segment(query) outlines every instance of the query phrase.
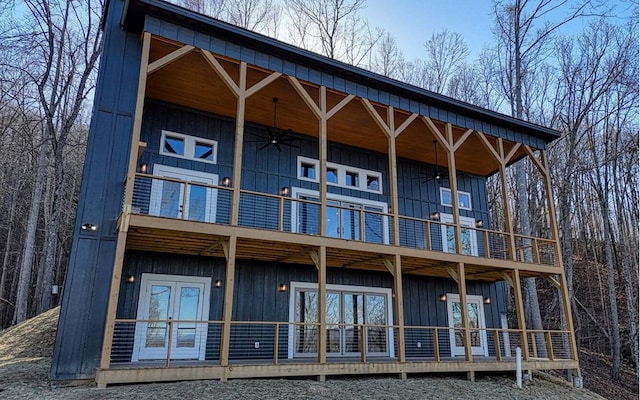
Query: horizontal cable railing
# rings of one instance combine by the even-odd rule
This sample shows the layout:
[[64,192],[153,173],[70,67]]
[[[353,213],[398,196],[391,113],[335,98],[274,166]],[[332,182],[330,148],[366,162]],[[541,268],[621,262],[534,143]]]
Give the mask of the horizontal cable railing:
[[[146,320],[120,319],[115,321],[110,361],[112,366],[154,366],[158,367],[206,365],[221,365],[223,321],[165,320]],[[290,362],[318,363],[320,323],[252,321],[231,321],[230,326],[230,339],[227,349],[229,364],[256,364]],[[530,359],[563,360],[572,360],[569,343],[570,337],[568,331],[541,330],[524,332],[517,329],[490,329],[470,327],[468,332],[471,343],[471,353],[478,362],[491,361],[514,360],[517,346],[523,348],[526,342]],[[341,360],[345,362],[366,362],[370,358],[398,359],[399,327],[390,325],[326,323],[326,355],[329,360]],[[458,361],[465,358],[465,329],[433,326],[404,326],[405,355],[408,362],[435,362]]]
[[[508,233],[476,227],[460,225],[457,233],[455,224],[435,220],[404,216],[398,216],[398,243],[395,243],[394,226],[395,215],[383,212],[373,205],[336,203],[327,204],[325,209],[326,223],[326,236],[335,238],[380,244],[388,244],[424,250],[457,253],[456,241],[460,238],[460,254],[502,260],[515,260],[520,262],[547,265],[558,265],[559,260],[555,241],[536,237],[514,234],[514,248]],[[231,224],[233,189],[219,184],[184,181],[179,179],[137,173],[134,185],[132,205],[132,213],[220,224]],[[238,226],[260,229],[315,235],[320,235],[321,203],[312,198],[295,198],[240,189],[238,211]]]

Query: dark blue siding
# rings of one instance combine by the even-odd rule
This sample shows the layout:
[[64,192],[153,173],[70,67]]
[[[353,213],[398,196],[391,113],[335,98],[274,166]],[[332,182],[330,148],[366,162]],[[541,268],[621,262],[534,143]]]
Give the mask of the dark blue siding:
[[[51,379],[80,379],[93,377],[100,357],[109,286],[115,253],[115,222],[121,206],[123,190],[123,181],[126,171],[140,62],[141,42],[138,35],[128,34],[119,29],[107,28],[105,32],[103,61],[99,70],[92,122],[88,142],[74,236],[66,281],[63,293],[62,304],[51,368]],[[118,27],[123,5],[122,1],[111,1],[106,23],[107,27]],[[98,232],[81,232],[80,226],[84,223],[92,223],[98,226]]]

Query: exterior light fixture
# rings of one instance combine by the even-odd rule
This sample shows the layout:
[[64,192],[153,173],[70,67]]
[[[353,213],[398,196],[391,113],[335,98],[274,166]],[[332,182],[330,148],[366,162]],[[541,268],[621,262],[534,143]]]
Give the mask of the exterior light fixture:
[[475,221],[475,224],[476,228],[483,228],[483,220],[479,219]]
[[86,223],[81,226],[82,231],[83,230],[88,231],[97,231],[98,228],[97,225],[89,223]]
[[59,285],[55,284],[53,284],[51,288],[51,294],[54,295],[58,295],[59,293]]
[[285,283],[281,283],[278,288],[278,291],[281,292],[286,292],[287,290],[287,285]]
[[129,283],[134,283],[136,279],[134,275],[129,275],[127,278],[126,282]]
[[289,188],[287,186],[283,186],[280,190],[280,195],[283,196],[288,196],[290,192]]
[[436,211],[437,212],[433,212],[430,216],[430,219],[433,221],[440,221],[440,213]]
[[227,176],[225,176],[222,180],[220,184],[224,187],[230,187],[231,185],[231,178]]
[[139,167],[139,172],[142,173],[146,174],[148,171],[148,164],[146,163],[141,163]]
[[442,293],[444,294],[441,294],[439,299],[441,300],[439,301],[445,302],[447,299],[447,297],[446,293]]
[[218,279],[219,280],[216,280],[214,284],[215,288],[221,288],[222,286],[222,280]]
[[487,296],[486,298],[485,296],[483,300],[485,304],[491,304],[491,298]]

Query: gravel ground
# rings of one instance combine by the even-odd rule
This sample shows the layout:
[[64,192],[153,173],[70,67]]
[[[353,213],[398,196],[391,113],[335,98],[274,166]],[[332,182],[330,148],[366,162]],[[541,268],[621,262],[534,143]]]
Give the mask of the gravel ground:
[[537,376],[521,389],[516,389],[513,378],[501,375],[481,376],[473,383],[461,377],[410,377],[404,381],[391,377],[355,378],[328,378],[326,382],[318,382],[312,379],[269,379],[217,381],[199,381],[115,386],[99,389],[94,386],[58,387],[51,385],[47,379],[50,363],[49,357],[0,359],[0,399],[62,399],[67,400],[84,399],[199,399],[203,398],[256,400],[277,399],[395,399],[471,399],[475,400],[514,399],[561,399],[565,400],[590,399],[605,399],[585,389],[576,389],[556,379]]

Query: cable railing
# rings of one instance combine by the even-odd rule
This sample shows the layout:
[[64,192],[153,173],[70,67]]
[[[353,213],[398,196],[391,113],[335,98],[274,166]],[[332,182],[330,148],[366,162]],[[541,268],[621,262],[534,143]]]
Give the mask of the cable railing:
[[[500,260],[514,260],[525,263],[557,266],[559,261],[556,244],[553,240],[517,234],[513,235],[513,248],[509,233],[472,226],[458,225],[436,220],[386,213],[378,207],[366,204],[340,203],[329,200],[325,208],[325,228],[327,237],[371,243],[394,245],[423,250],[454,253]],[[156,176],[138,173],[135,178],[131,212],[137,214],[227,225],[231,224],[233,189],[219,184],[193,182],[167,177]],[[259,229],[320,236],[320,222],[322,204],[316,199],[302,196],[298,198],[241,189],[239,193],[238,226]],[[398,218],[398,243],[395,243],[394,219]],[[455,245],[460,239],[460,246]]]
[[[155,367],[221,365],[223,321],[117,319],[115,323],[110,361],[112,367]],[[231,321],[229,341],[225,348],[229,364],[241,364],[318,363],[320,323],[314,322]],[[469,327],[470,352],[475,362],[508,361],[515,359],[517,347],[524,348],[526,339],[529,360],[565,361],[577,359],[571,353],[569,343],[569,332],[558,330],[526,330]],[[360,324],[326,324],[326,355],[328,362],[361,362],[398,359],[399,326],[389,325]],[[444,362],[465,360],[465,329],[460,327],[420,326],[404,326],[404,351],[407,362]]]

